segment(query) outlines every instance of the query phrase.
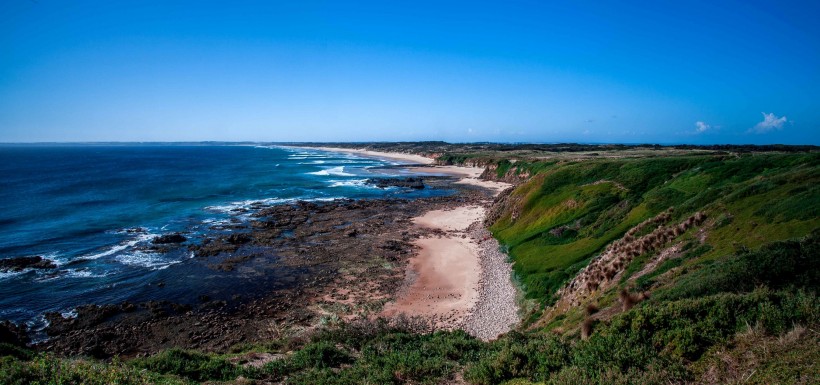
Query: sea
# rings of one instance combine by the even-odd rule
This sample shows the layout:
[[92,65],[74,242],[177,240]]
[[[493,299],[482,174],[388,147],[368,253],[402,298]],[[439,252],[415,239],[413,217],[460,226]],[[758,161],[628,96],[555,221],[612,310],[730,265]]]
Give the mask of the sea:
[[0,272],[0,318],[27,324],[35,332],[47,326],[43,312],[60,312],[66,319],[75,316],[78,305],[169,300],[180,303],[194,303],[203,292],[216,299],[235,294],[238,287],[247,292],[270,290],[286,285],[293,275],[284,267],[229,275],[210,269],[183,245],[166,252],[158,252],[148,247],[158,235],[180,232],[188,239],[187,244],[200,242],[211,234],[238,231],[236,225],[249,221],[255,208],[298,201],[326,201],[342,198],[414,198],[451,194],[448,190],[424,189],[379,188],[365,183],[366,179],[414,174],[399,162],[328,151],[270,145],[159,145],[155,144],[73,145],[0,145],[0,258],[38,255],[53,261],[58,266],[53,269],[27,269],[17,272]]

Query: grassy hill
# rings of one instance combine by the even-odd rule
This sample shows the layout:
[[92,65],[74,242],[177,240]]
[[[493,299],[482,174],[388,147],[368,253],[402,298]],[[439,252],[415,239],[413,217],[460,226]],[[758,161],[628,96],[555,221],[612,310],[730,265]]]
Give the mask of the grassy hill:
[[[403,383],[544,384],[795,383],[820,383],[820,302],[817,291],[820,281],[820,153],[722,153],[676,152],[671,154],[552,157],[499,158],[496,153],[483,159],[490,177],[525,181],[498,199],[488,219],[491,230],[510,254],[527,313],[522,328],[490,343],[479,342],[461,331],[424,333],[425,325],[411,319],[392,326],[379,321],[353,322],[303,337],[283,337],[263,346],[241,346],[220,355],[174,350],[135,360],[103,362],[79,358],[62,358],[0,344],[0,383],[16,384],[39,383],[178,383],[399,384]],[[280,357],[259,367],[242,365],[258,356]],[[470,156],[444,154],[440,162],[469,162]]]

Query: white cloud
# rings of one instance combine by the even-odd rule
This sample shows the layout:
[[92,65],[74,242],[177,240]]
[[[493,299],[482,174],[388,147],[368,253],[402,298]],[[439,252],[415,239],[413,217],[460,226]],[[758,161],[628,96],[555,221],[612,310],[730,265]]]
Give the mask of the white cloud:
[[696,131],[697,133],[701,133],[706,131],[712,128],[712,126],[702,121],[697,121],[696,123],[695,121]]
[[780,130],[787,121],[787,117],[784,116],[780,117],[777,116],[773,113],[768,113],[762,112],[763,117],[763,121],[758,123],[750,130],[757,133],[765,133],[774,130]]

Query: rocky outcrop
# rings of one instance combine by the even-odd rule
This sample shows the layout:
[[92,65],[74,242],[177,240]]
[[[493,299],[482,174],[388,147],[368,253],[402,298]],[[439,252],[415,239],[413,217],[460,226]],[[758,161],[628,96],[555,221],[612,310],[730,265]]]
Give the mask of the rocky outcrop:
[[8,271],[18,272],[28,268],[39,269],[51,269],[56,267],[56,264],[51,260],[43,258],[40,256],[26,256],[22,257],[17,257],[2,259],[0,259],[0,272],[10,272]]
[[364,183],[375,186],[379,188],[385,188],[394,187],[414,189],[424,189],[425,187],[424,183],[422,178],[407,177],[409,178],[381,178],[369,179]]
[[9,321],[0,321],[0,343],[5,343],[17,346],[23,346],[30,342],[27,332],[27,329],[25,325],[18,325]]
[[152,240],[152,244],[172,244],[183,243],[188,239],[180,233],[170,233],[172,234],[167,234],[156,237]]

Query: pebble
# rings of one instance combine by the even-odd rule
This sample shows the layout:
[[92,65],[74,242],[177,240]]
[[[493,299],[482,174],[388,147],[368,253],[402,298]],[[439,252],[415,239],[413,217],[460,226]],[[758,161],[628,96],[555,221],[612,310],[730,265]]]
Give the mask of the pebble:
[[507,262],[508,258],[506,254],[500,251],[499,244],[486,229],[478,221],[468,230],[470,237],[479,245],[479,255],[481,270],[478,288],[478,299],[470,314],[465,318],[463,329],[471,335],[485,341],[492,340],[514,328],[520,322],[519,311],[516,300],[517,291],[511,280],[512,272],[512,264]]

